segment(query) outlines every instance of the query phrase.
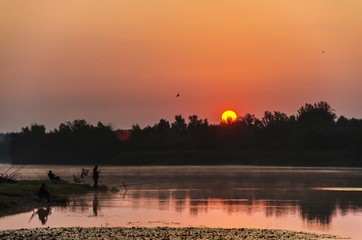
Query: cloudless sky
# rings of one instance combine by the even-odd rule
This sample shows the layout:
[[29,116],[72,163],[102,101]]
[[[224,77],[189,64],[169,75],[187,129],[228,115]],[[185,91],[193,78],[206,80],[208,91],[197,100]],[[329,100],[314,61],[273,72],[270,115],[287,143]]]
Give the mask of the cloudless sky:
[[170,1],[166,0],[65,0],[61,1],[37,0],[0,0],[0,132],[20,131],[22,127],[35,123],[44,124],[50,131],[63,122],[83,118],[94,124],[98,121],[112,124],[117,128],[128,128],[137,123],[143,126],[156,124],[163,117],[172,122],[176,114],[181,114],[186,118],[193,113],[214,123],[219,123],[222,111],[233,108],[240,116],[250,112],[260,118],[265,110],[276,110],[295,115],[297,109],[306,103],[311,103],[323,100],[331,104],[338,115],[362,118],[362,0],[341,0],[225,0]]

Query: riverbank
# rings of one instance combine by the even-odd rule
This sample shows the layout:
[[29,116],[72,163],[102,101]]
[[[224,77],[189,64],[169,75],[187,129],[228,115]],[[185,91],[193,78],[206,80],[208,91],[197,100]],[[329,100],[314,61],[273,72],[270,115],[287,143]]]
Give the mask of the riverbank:
[[263,239],[274,240],[286,239],[291,240],[316,240],[339,239],[347,239],[331,235],[300,232],[281,230],[249,229],[244,228],[238,229],[208,228],[170,228],[166,227],[150,228],[135,227],[131,228],[86,228],[74,227],[72,228],[41,228],[31,229],[9,230],[0,231],[0,238],[10,240],[21,239],[25,240],[29,239],[55,239],[59,240],[72,239],[108,239],[121,240],[132,239],[136,240],[141,239],[155,239],[170,240],[193,239],[203,239],[208,240],[212,239],[255,240]]
[[[83,194],[96,191],[105,191],[106,187],[103,186],[96,189],[87,184],[73,184],[66,181],[55,181],[33,180],[31,181],[25,180],[21,181],[18,181],[14,183],[0,183],[0,217],[8,215],[29,211],[44,204],[53,206],[58,205],[58,206],[65,205],[68,201],[70,196],[73,195]],[[50,194],[50,202],[45,202],[39,199],[37,195],[38,190],[42,183],[45,183],[47,187]]]

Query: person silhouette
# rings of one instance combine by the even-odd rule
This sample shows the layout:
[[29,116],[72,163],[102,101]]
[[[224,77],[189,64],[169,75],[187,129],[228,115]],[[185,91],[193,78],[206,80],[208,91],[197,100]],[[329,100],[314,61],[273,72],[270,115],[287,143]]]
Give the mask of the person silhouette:
[[94,183],[93,187],[97,187],[98,183],[99,175],[100,171],[98,171],[98,167],[96,164],[93,170],[93,177]]
[[50,180],[61,180],[59,176],[57,176],[50,170],[49,169],[48,176]]

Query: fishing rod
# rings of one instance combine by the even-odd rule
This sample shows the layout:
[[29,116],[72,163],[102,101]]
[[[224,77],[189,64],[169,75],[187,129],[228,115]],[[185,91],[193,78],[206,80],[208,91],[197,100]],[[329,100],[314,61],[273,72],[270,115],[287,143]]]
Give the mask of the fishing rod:
[[7,172],[11,170],[15,165],[16,164],[12,164],[4,173],[1,173],[1,176],[5,176]]
[[22,166],[18,168],[12,173],[8,176],[9,179],[14,177],[19,174],[20,174],[20,171],[25,168],[25,165],[22,165]]
[[135,183],[131,184],[126,184],[123,180],[122,185],[117,185],[114,187],[125,187],[123,188],[127,189],[127,187],[132,186],[145,185],[149,184],[164,183],[174,182],[177,180],[170,180],[166,181],[162,181],[148,182]]
[[18,173],[19,172],[23,169],[24,169],[25,165],[23,165],[18,168],[11,174],[9,175],[11,176]]

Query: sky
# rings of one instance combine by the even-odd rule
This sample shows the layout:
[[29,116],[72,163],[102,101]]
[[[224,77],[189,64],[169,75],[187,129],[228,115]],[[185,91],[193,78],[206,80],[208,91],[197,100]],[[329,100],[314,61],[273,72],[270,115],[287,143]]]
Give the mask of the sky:
[[361,98],[362,94],[362,0],[341,0],[225,0],[172,1],[166,0],[65,0],[61,1],[37,0],[0,0],[0,132],[20,131],[22,127],[35,123],[44,124],[49,131],[56,128],[63,122],[84,119],[95,125],[99,121],[112,124],[116,128],[126,129],[137,123],[142,127],[153,125],[163,118],[173,122],[175,115],[180,114],[186,118],[193,114],[208,119],[210,123],[220,123],[223,110],[232,109],[240,116],[250,112],[261,118],[264,111],[281,111],[289,115],[297,113],[297,109],[306,103],[326,101],[334,108],[338,116],[362,118]]

